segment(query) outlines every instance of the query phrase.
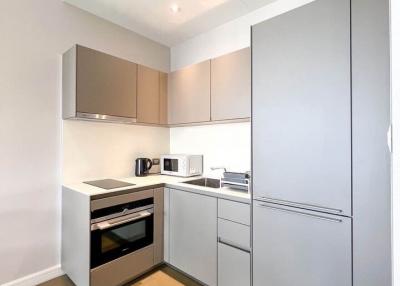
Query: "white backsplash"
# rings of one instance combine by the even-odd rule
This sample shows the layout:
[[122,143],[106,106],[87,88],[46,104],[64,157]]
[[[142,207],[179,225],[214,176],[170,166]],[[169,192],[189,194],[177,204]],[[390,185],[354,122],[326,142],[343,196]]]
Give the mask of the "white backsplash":
[[[68,120],[63,122],[63,181],[71,183],[85,180],[105,178],[134,176],[135,159],[138,157],[157,158],[162,154],[169,153],[169,132],[168,128],[118,124],[78,121]],[[150,170],[152,171],[159,170],[157,165]]]
[[209,167],[226,167],[228,171],[245,172],[250,170],[251,164],[251,125],[249,121],[244,123],[238,123],[195,126],[170,128],[170,152],[173,154],[181,153],[200,154],[204,155],[204,175],[214,177],[218,177],[222,171],[211,171]]

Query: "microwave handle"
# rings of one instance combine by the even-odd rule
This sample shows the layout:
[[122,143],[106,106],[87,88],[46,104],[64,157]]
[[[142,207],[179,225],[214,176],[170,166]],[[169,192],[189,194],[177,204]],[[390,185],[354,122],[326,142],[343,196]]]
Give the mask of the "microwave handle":
[[144,211],[128,215],[118,218],[116,218],[109,220],[93,224],[92,223],[91,230],[95,230],[98,229],[103,230],[116,226],[141,219],[149,216],[153,214],[147,210],[145,211]]

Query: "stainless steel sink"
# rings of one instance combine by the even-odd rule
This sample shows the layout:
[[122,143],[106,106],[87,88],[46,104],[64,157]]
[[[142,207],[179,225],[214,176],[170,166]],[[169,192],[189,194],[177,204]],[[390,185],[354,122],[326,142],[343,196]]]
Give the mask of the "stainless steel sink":
[[205,178],[199,178],[201,179],[197,179],[183,182],[182,183],[194,185],[205,187],[218,188],[220,188],[220,181],[219,179]]

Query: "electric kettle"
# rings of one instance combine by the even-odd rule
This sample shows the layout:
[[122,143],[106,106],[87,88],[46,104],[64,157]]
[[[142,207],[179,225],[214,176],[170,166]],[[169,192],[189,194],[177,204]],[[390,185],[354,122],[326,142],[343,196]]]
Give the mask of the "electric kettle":
[[135,176],[144,176],[148,175],[149,171],[151,168],[153,164],[151,159],[147,158],[137,158],[135,161]]

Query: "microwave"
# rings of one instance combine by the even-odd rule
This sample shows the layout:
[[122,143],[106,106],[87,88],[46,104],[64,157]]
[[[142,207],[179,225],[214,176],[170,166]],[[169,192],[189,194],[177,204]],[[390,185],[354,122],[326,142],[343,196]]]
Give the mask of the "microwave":
[[160,165],[161,163],[161,174],[177,176],[183,177],[187,177],[201,175],[203,172],[203,155],[175,154],[169,155],[162,155]]

